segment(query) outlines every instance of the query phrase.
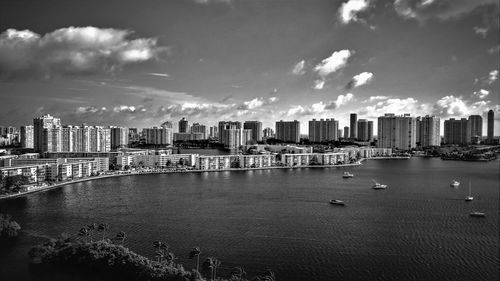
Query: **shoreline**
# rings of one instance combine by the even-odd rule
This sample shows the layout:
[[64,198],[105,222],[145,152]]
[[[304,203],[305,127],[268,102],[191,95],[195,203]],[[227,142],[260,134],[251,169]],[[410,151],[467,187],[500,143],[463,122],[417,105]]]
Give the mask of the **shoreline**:
[[116,174],[93,176],[69,181],[61,182],[55,184],[49,185],[23,192],[13,194],[5,195],[0,195],[0,201],[10,199],[17,198],[40,192],[51,190],[65,185],[88,181],[114,177],[128,176],[141,175],[160,174],[181,173],[192,173],[215,172],[238,171],[268,170],[275,169],[289,169],[312,168],[327,168],[350,167],[362,165],[362,161],[366,160],[366,158],[363,158],[358,161],[354,163],[335,165],[321,165],[287,166],[274,166],[270,167],[248,168],[234,168],[211,170],[202,170],[158,171],[143,171],[125,172],[121,172]]

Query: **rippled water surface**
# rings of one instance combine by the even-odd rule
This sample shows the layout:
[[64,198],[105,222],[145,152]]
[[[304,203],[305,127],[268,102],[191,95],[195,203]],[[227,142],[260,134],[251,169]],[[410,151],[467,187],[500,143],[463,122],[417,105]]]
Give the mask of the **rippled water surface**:
[[[125,231],[128,236],[127,245],[133,250],[147,256],[153,256],[152,240],[166,240],[185,266],[191,268],[194,262],[186,258],[190,247],[199,246],[202,250],[202,256],[215,256],[223,262],[222,274],[227,273],[233,266],[242,265],[251,276],[270,267],[281,280],[498,280],[499,260],[499,162],[465,162],[415,158],[410,160],[371,160],[348,170],[355,174],[354,178],[342,179],[343,168],[321,169],[267,170],[231,172],[146,175],[105,179],[68,185],[59,189],[12,200],[0,202],[0,212],[10,212],[26,231],[15,243],[0,244],[0,276],[17,277],[3,280],[38,280],[28,269],[26,254],[30,245],[48,236],[55,236],[63,232],[75,232],[82,226],[92,222],[108,222],[112,232]],[[467,216],[472,209],[486,212],[487,218],[475,219]],[[371,190],[373,178],[389,186],[386,190]],[[467,203],[463,200],[467,193],[470,180],[475,201]],[[333,198],[346,200],[346,207],[331,206],[328,201]],[[449,184],[453,178],[462,182],[459,188],[452,188]],[[51,280],[67,280],[64,276]]]

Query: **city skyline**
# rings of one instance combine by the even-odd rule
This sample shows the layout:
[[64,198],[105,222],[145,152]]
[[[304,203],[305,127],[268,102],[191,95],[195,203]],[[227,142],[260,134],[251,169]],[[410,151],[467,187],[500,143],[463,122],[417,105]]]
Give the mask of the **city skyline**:
[[[29,125],[32,117],[49,113],[75,125],[81,123],[135,127],[157,126],[167,120],[175,123],[183,117],[210,126],[216,125],[219,120],[262,120],[262,128],[271,127],[279,120],[297,120],[302,123],[301,134],[308,133],[307,122],[314,118],[336,118],[341,128],[349,124],[349,114],[355,112],[358,119],[374,120],[386,113],[404,114],[409,113],[413,116],[433,115],[441,118],[441,133],[446,119],[480,115],[486,121],[488,109],[495,110],[495,135],[500,135],[500,109],[498,77],[498,3],[494,1],[421,1],[417,3],[399,0],[385,3],[373,1],[275,1],[249,1],[243,0],[207,1],[184,0],[180,1],[145,2],[138,5],[132,1],[120,1],[120,12],[113,12],[118,2],[108,1],[99,4],[100,12],[94,12],[95,2],[71,3],[70,9],[67,1],[52,1],[49,5],[30,1],[14,4],[4,2],[1,7],[0,38],[0,90],[2,101],[0,108],[2,125]],[[148,20],[138,17],[135,13],[148,13]],[[65,16],[54,16],[62,10]],[[487,132],[485,121],[482,132]]]

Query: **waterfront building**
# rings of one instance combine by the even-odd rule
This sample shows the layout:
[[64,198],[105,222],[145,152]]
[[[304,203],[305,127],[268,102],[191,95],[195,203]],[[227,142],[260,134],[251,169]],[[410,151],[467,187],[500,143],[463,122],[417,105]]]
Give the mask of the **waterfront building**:
[[146,144],[161,145],[165,146],[168,145],[172,145],[173,143],[173,129],[165,126],[160,127],[144,128],[142,132],[142,135],[144,139]]
[[344,139],[348,139],[350,135],[349,128],[348,126],[345,126],[343,132],[343,137]]
[[357,122],[357,131],[358,129],[357,135],[357,139],[360,141],[371,141],[373,138],[373,121],[369,121],[365,119],[359,119]]
[[261,142],[262,140],[262,132],[263,134],[262,127],[262,122],[258,121],[245,121],[243,125],[243,129],[247,129],[251,130],[251,139],[252,139],[257,142]]
[[489,110],[487,114],[487,142],[490,144],[494,143],[494,112],[493,110]]
[[[44,130],[47,129],[56,128],[61,126],[61,122],[59,118],[54,117],[49,114],[40,117],[34,118],[33,123],[34,141],[34,145],[35,151],[42,152],[44,151],[44,143],[49,141],[43,139],[44,135]],[[49,132],[47,135],[51,135]]]
[[179,125],[179,133],[188,133],[189,131],[189,127],[188,122],[184,116],[178,123]]
[[293,167],[315,165],[334,165],[340,162],[345,162],[348,158],[348,154],[343,152],[334,152],[330,153],[319,153],[289,154],[281,154],[281,159],[277,159],[281,164],[287,167]]
[[470,139],[468,120],[465,118],[461,118],[459,121],[453,118],[444,121],[444,143],[449,144],[466,145]]
[[313,147],[311,146],[306,146],[286,145],[278,144],[272,145],[266,144],[262,145],[256,144],[254,145],[247,145],[243,147],[244,152],[245,151],[249,151],[250,149],[253,153],[257,154],[274,153],[299,153],[297,154],[312,153],[313,151]]
[[235,121],[220,121],[218,127],[219,139],[219,143],[223,144],[225,148],[233,149],[238,147],[242,145],[242,127],[241,122]]
[[425,117],[417,117],[416,122],[416,141],[419,146],[423,147],[436,146],[440,146],[441,142],[440,129],[440,118],[438,117],[426,115]]
[[198,154],[171,154],[162,153],[158,154],[125,154],[118,159],[118,163],[124,164],[124,158],[129,163],[121,166],[129,165],[138,167],[155,168],[159,168],[175,166],[195,166]]
[[173,140],[174,142],[179,141],[195,141],[204,140],[205,138],[205,134],[200,132],[199,133],[195,133],[191,132],[193,133],[174,133],[173,136]]
[[333,119],[319,119],[321,120],[312,119],[309,123],[309,141],[314,142],[324,142],[338,140],[339,137],[338,132],[338,121],[332,118]]
[[382,148],[392,148],[406,150],[416,147],[416,123],[415,118],[410,116],[410,114],[405,114],[401,116],[396,116],[393,114],[385,114],[384,116],[378,117],[378,131],[377,138],[378,136],[377,147]]
[[276,139],[283,141],[283,142],[298,143],[300,142],[300,122],[296,120],[292,121],[285,121],[281,120],[276,122],[275,126],[276,130]]
[[351,113],[350,116],[350,138],[353,139],[357,139],[357,128],[358,124],[357,119],[357,114],[355,113]]
[[467,142],[475,144],[479,143],[482,139],[482,135],[483,120],[481,116],[479,115],[470,115],[468,121],[467,138]]
[[243,129],[242,132],[242,139],[241,144],[243,145],[252,144],[256,143],[256,141],[253,134],[254,133],[252,129]]
[[21,147],[24,148],[34,148],[34,128],[32,125],[28,125],[26,126],[21,126],[20,131],[20,137]]
[[195,138],[194,136],[192,137],[198,140],[199,139],[203,140],[206,139],[206,126],[198,123],[193,123],[192,127],[191,125],[191,130],[190,130],[192,134],[196,134]]
[[129,128],[128,131],[129,131],[128,136],[128,143],[129,145],[133,143],[139,142],[140,140],[140,135],[137,128]]
[[127,147],[129,143],[129,129],[125,127],[112,127],[110,128],[111,136],[111,149],[116,149],[122,147]]

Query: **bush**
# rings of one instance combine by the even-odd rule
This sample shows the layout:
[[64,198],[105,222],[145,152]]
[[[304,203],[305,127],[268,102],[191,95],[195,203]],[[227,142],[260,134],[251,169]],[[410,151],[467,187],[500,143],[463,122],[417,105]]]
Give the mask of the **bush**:
[[21,229],[20,225],[15,221],[11,220],[11,216],[7,214],[0,214],[0,237],[16,237]]

